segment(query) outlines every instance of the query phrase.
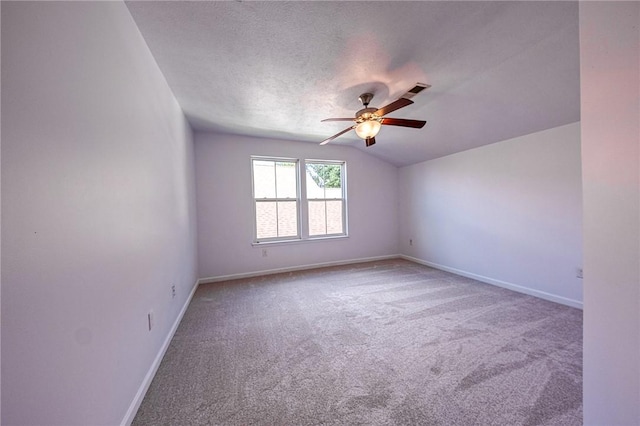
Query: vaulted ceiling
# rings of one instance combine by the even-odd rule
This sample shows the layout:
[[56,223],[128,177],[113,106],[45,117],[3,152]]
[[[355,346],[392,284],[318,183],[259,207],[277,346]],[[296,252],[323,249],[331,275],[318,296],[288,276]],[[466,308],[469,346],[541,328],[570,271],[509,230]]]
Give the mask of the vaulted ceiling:
[[365,91],[375,94],[370,106],[381,107],[398,98],[418,82],[429,83],[432,87],[413,98],[414,104],[391,113],[390,117],[428,120],[421,130],[383,126],[373,147],[366,148],[353,130],[330,143],[356,147],[396,165],[407,165],[580,120],[578,2],[132,2],[126,3],[142,34],[193,128],[199,130],[317,143],[347,127],[349,122],[320,122],[327,117],[350,117],[362,107],[357,97]]

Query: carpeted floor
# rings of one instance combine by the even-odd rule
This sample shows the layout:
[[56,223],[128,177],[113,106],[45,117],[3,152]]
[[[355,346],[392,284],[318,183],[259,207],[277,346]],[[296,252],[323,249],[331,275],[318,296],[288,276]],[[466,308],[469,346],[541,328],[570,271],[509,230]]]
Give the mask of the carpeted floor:
[[179,327],[135,419],[133,425],[532,425],[582,425],[582,311],[514,292],[402,260],[388,260],[200,285]]

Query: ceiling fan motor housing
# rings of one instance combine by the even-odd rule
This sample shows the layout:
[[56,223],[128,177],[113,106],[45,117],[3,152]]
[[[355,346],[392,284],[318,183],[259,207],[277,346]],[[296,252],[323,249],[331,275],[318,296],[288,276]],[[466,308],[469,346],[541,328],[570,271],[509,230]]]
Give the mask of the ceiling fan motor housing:
[[377,111],[377,108],[364,108],[360,110],[355,114],[356,120],[358,122],[367,121],[365,120],[380,118],[373,114]]

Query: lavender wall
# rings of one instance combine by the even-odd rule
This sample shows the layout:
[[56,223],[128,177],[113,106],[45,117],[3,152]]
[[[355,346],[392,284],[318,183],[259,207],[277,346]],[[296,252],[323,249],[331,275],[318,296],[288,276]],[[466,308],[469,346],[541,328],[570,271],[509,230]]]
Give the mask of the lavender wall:
[[403,254],[427,264],[487,282],[580,308],[582,302],[582,280],[577,277],[577,269],[582,267],[580,131],[578,122],[402,168],[399,174],[400,202],[400,249]]
[[[335,145],[320,146],[315,144],[203,133],[196,135],[196,164],[199,272],[200,278],[210,278],[324,263],[336,262],[397,254],[397,168],[353,148]],[[345,160],[347,164],[347,188],[349,223],[349,238],[260,246],[252,246],[253,234],[253,221],[250,159],[252,155],[334,160]],[[268,256],[262,257],[262,248],[267,248]]]
[[585,425],[640,425],[640,2],[580,2],[581,114],[584,203],[584,420]]
[[[196,283],[195,194],[191,130],[123,2],[2,2],[2,424],[112,425],[121,423]],[[155,328],[147,331],[147,312],[155,311]],[[176,286],[177,297],[171,298],[171,284]]]

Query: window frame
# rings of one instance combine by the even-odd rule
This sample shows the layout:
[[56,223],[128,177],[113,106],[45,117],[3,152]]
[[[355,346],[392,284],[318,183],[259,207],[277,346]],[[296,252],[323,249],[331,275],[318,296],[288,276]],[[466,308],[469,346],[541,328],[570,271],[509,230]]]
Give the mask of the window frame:
[[[347,189],[347,160],[311,159],[271,156],[250,155],[251,181],[251,200],[253,213],[252,218],[253,225],[252,246],[284,243],[286,244],[348,238],[348,212]],[[254,160],[259,161],[290,162],[295,163],[296,171],[296,202],[297,236],[257,238],[257,200],[272,201],[292,201],[292,199],[259,199],[255,198]],[[342,214],[342,221],[343,233],[309,235],[309,226],[308,203],[306,187],[306,163],[320,163],[341,166]]]
[[[251,175],[253,222],[253,243],[256,244],[291,241],[299,241],[302,239],[301,226],[301,203],[302,205],[300,178],[300,160],[295,158],[281,157],[251,156],[250,161]],[[296,198],[278,198],[276,193],[276,198],[256,198],[255,190],[254,161],[271,161],[275,163],[282,162],[287,162],[294,163],[295,167],[296,185]],[[296,236],[281,236],[262,238],[258,238],[257,233],[257,202],[290,202],[295,200],[296,206]],[[277,179],[276,181],[276,189],[277,187]]]
[[[304,220],[305,220],[307,237],[311,240],[338,237],[343,237],[348,235],[347,228],[347,208],[346,185],[346,161],[336,160],[305,159],[302,164],[304,172],[305,184],[306,186],[307,168],[307,164],[335,165],[340,166],[341,194],[341,198],[309,198],[305,187],[305,193],[302,201],[307,211]],[[342,201],[342,207],[341,212],[342,218],[342,232],[338,233],[310,234],[310,224],[309,203],[312,201],[324,201],[326,210],[326,201]],[[325,214],[325,223],[326,221],[326,212]]]

